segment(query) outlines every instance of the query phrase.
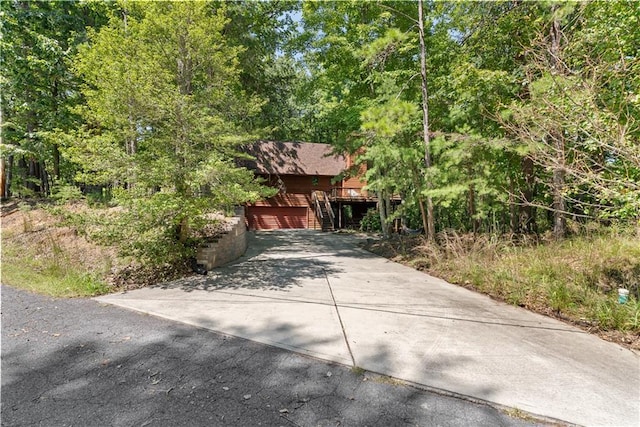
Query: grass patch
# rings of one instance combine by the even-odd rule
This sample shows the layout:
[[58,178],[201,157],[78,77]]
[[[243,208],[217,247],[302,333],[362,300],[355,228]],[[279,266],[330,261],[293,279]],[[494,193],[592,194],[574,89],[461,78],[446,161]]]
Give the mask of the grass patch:
[[54,297],[71,297],[100,295],[108,292],[108,288],[102,276],[109,266],[105,262],[102,268],[95,271],[89,271],[73,261],[63,249],[50,239],[47,250],[40,246],[40,250],[30,246],[20,246],[7,241],[3,232],[2,259],[1,280],[3,284]]
[[[444,261],[435,263],[430,267],[431,272],[456,283],[465,283],[478,290],[511,303],[543,312],[551,312],[556,315],[593,324],[603,330],[640,331],[638,319],[638,298],[640,275],[640,241],[631,234],[610,233],[597,236],[576,237],[560,242],[551,242],[526,246],[509,245],[505,242],[501,245],[488,245],[481,249],[465,253],[464,249],[457,251],[458,256],[446,256]],[[617,291],[619,287],[628,288],[631,294],[628,304],[618,304]]]
[[358,376],[364,376],[366,370],[358,366],[353,366],[351,369],[354,374]]
[[[640,241],[634,230],[619,230],[613,229],[572,237],[560,242],[527,240],[501,239],[483,236],[448,234],[440,235],[437,246],[419,238],[413,241],[396,242],[392,240],[369,249],[384,256],[442,278],[510,303],[541,313],[558,317],[607,337],[606,331],[625,337],[622,342],[640,348]],[[617,288],[627,288],[630,293],[628,303],[618,304]]]
[[537,420],[533,417],[533,416],[522,410],[518,408],[507,408],[503,410],[503,413],[512,418],[519,419],[525,421],[533,422]]
[[377,383],[390,385],[395,386],[402,386],[407,385],[405,381],[388,376],[382,375],[374,375],[369,379],[372,381]]

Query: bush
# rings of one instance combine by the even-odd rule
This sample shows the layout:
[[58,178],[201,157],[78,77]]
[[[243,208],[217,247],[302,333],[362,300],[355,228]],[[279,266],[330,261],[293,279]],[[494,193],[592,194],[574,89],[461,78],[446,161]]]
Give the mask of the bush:
[[84,197],[81,190],[77,186],[66,183],[61,183],[53,186],[52,191],[51,198],[59,204],[65,204],[70,202],[82,200]]
[[367,212],[360,222],[360,230],[368,232],[381,232],[382,230],[381,224],[380,217],[377,210],[373,208],[368,208]]

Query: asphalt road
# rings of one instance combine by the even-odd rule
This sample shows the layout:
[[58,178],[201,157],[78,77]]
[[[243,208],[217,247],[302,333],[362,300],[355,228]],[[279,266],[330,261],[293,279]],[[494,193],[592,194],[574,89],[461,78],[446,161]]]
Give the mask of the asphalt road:
[[2,314],[1,426],[259,426],[436,426],[525,426],[534,424],[518,418],[513,418],[492,407],[422,390],[373,374],[354,371],[344,366],[328,363],[287,351],[106,305],[87,299],[53,299],[1,286]]

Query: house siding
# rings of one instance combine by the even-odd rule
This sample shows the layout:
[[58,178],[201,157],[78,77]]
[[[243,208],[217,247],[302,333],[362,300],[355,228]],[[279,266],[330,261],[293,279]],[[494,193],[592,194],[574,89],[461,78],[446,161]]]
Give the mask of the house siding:
[[[355,155],[335,155],[331,146],[327,144],[296,142],[261,141],[246,147],[246,152],[254,158],[244,166],[253,170],[256,174],[264,179],[266,185],[279,189],[279,193],[275,196],[255,203],[247,207],[247,223],[251,229],[288,228],[299,228],[322,229],[322,225],[316,216],[312,194],[316,191],[325,191],[329,197],[337,220],[334,226],[352,225],[368,207],[375,204],[375,197],[362,190],[364,183],[359,179],[365,175],[367,169],[366,164],[355,165]],[[349,222],[342,218],[343,206],[352,205],[353,221]],[[333,185],[333,179],[345,171],[347,176]]]
[[[331,182],[334,177],[328,176],[290,175],[274,176],[262,175],[268,185],[281,189],[280,193],[273,197],[255,203],[249,206],[247,214],[249,229],[300,228],[321,229],[321,224],[316,217],[312,199],[312,191],[324,191],[329,193],[333,186]],[[305,208],[304,216],[300,208]]]

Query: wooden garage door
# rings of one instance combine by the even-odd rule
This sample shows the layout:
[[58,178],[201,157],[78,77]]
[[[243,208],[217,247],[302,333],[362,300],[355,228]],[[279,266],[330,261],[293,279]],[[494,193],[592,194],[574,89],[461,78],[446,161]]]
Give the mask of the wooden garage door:
[[307,207],[277,207],[249,206],[247,212],[247,216],[250,229],[258,230],[273,229],[284,229],[307,228]]

